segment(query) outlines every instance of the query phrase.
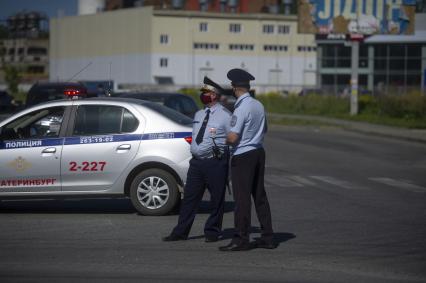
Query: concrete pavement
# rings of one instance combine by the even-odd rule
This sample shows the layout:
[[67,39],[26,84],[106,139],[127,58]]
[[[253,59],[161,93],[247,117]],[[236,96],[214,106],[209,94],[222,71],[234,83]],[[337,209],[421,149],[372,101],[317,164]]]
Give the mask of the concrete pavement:
[[410,129],[395,127],[381,125],[355,121],[351,121],[339,119],[320,116],[306,115],[282,114],[272,113],[268,113],[268,117],[277,119],[282,118],[302,120],[309,121],[313,121],[331,125],[341,127],[347,130],[365,134],[399,139],[419,142],[426,143],[426,129]]

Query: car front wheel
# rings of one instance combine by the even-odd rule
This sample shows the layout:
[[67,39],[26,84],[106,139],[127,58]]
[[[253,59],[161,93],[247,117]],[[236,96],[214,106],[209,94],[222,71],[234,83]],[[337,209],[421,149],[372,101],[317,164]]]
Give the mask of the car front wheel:
[[165,171],[160,169],[149,169],[139,173],[132,181],[130,189],[130,197],[133,205],[140,214],[153,216],[164,215],[172,211],[177,204],[180,196],[177,184],[175,179],[172,175]]

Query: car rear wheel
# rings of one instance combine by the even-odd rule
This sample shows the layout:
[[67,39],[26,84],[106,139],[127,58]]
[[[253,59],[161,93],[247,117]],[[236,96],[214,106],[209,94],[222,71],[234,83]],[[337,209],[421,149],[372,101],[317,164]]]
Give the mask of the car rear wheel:
[[180,196],[176,180],[172,175],[165,171],[160,169],[149,169],[139,173],[133,180],[130,189],[130,197],[133,205],[140,214],[147,215],[164,215],[172,211],[177,204]]

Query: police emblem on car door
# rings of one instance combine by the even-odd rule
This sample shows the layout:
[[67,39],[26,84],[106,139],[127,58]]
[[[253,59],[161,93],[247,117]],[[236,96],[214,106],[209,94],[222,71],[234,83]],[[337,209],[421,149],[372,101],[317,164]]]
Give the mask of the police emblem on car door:
[[1,128],[0,137],[0,193],[15,192],[34,192],[57,191],[61,191],[60,168],[60,160],[62,149],[63,139],[60,134],[64,119],[65,107],[51,107],[33,111],[18,117]]

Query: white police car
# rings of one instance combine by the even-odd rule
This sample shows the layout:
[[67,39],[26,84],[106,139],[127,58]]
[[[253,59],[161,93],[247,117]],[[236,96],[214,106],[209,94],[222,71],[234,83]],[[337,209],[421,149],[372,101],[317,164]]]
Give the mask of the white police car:
[[0,123],[0,200],[9,197],[83,196],[87,197],[100,196],[129,196],[135,208],[141,213],[147,215],[162,215],[171,211],[179,201],[191,157],[190,150],[192,120],[180,113],[155,103],[133,99],[113,98],[95,98],[82,100],[66,100],[54,101],[38,105],[20,112]]

